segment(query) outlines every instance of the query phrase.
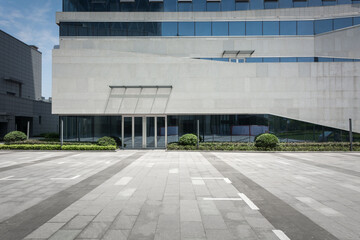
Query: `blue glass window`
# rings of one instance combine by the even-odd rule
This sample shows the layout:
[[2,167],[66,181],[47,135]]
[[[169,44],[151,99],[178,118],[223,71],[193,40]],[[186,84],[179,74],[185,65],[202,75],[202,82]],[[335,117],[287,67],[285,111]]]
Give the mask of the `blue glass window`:
[[250,9],[250,5],[249,2],[247,2],[243,1],[245,2],[235,2],[235,6],[236,10],[248,10]]
[[279,7],[282,8],[289,8],[293,7],[293,1],[291,0],[279,0]]
[[241,36],[245,35],[245,22],[229,22],[229,35],[232,36]]
[[332,58],[328,58],[320,57],[316,57],[315,60],[316,62],[316,58],[318,62],[332,62],[335,60]]
[[279,35],[279,22],[277,21],[264,21],[263,24],[263,35]]
[[262,35],[262,22],[258,21],[248,21],[250,22],[246,22],[246,35]]
[[221,10],[224,11],[235,11],[235,0],[221,0]]
[[334,60],[333,58],[334,62],[353,62],[354,60],[355,59],[351,59],[339,58],[334,58]]
[[215,36],[228,36],[228,22],[213,22],[212,25],[212,35]]
[[298,21],[297,24],[297,35],[313,35],[314,33],[314,22],[312,21]]
[[220,11],[220,2],[208,2],[206,3],[207,7],[207,11]]
[[336,0],[322,0],[322,2],[323,6],[327,6],[336,5]]
[[193,11],[206,11],[206,0],[194,0],[192,1],[193,5]]
[[177,22],[163,22],[162,25],[162,36],[177,36]]
[[297,60],[299,62],[314,62],[314,57],[298,57]]
[[211,22],[196,22],[195,25],[195,35],[198,36],[211,36]]
[[264,9],[264,4],[263,0],[250,0],[250,9]]
[[281,21],[280,24],[280,35],[296,35],[296,22],[294,21]]
[[229,58],[214,58],[211,60],[218,61],[229,62]]
[[178,30],[179,36],[194,36],[194,22],[179,22],[178,26]]
[[309,1],[308,6],[322,6],[322,0],[307,0]]
[[263,62],[280,62],[280,59],[279,58],[267,57],[268,58],[263,58]]
[[273,9],[278,8],[278,4],[279,5],[277,0],[273,0],[269,1],[270,0],[265,0],[264,3],[264,8],[267,9]]
[[344,28],[351,26],[352,26],[352,20],[354,19],[350,18],[337,18],[339,19],[334,19],[334,30]]
[[354,25],[356,25],[360,24],[360,17],[354,17],[353,21],[354,23]]
[[308,6],[308,2],[306,0],[304,1],[294,1],[293,4],[294,7],[307,7]]
[[178,11],[181,12],[191,12],[192,10],[192,2],[179,2],[178,5]]
[[337,0],[337,4],[350,4],[353,2],[350,0]]
[[[164,11],[169,12],[176,12],[177,10],[177,0],[165,0],[164,3]],[[122,3],[121,4],[122,6]]]
[[263,58],[251,57],[253,58],[246,58],[246,62],[251,63],[256,63],[263,62]]
[[295,57],[282,57],[281,59],[280,57],[280,62],[297,62],[297,58]]
[[326,19],[328,20],[319,20],[315,21],[315,34],[318,34],[331,31],[333,30],[333,21],[330,19]]

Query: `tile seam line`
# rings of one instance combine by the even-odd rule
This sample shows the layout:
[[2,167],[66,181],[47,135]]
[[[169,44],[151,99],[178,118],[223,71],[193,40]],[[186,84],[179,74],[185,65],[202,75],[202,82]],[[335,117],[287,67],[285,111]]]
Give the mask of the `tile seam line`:
[[[325,229],[281,199],[274,195],[270,192],[231,166],[226,162],[219,157],[214,154],[210,153],[203,153],[202,156],[208,161],[222,174],[227,174],[230,176],[226,176],[233,182],[233,185],[238,191],[250,196],[249,192],[254,186],[258,187],[261,192],[258,196],[260,196],[259,200],[255,199],[251,200],[259,207],[259,211],[270,224],[276,229],[282,230],[286,234],[293,240],[311,239],[315,239],[340,240]],[[293,215],[289,216],[287,212],[285,216],[281,216],[279,213],[282,211],[276,211],[277,215],[273,216],[268,214],[269,209],[274,207],[268,203],[264,203],[264,199],[266,200],[264,193],[272,198],[271,200],[277,200],[284,207],[301,217],[302,224],[304,220],[307,221],[307,226],[311,226],[312,232],[313,233],[309,233],[309,231],[304,231],[304,227],[296,223],[293,219]],[[242,189],[239,189],[236,183],[235,179],[241,181],[246,188]],[[228,170],[219,169],[219,164],[225,166]],[[299,238],[299,236],[303,235],[307,234],[306,238]],[[279,203],[274,206],[279,209]],[[297,229],[296,233],[293,231],[295,226]],[[240,179],[239,177],[232,175],[234,174],[240,175]],[[287,222],[290,221],[292,226]],[[316,228],[317,231],[313,230]],[[286,228],[283,226],[287,226]],[[320,235],[320,237],[316,237]]]
[[[126,156],[117,163],[106,168],[92,175],[76,184],[69,187],[47,198],[33,206],[24,210],[21,212],[5,220],[0,223],[0,236],[10,240],[24,239],[28,235],[46,223],[58,214],[90,192],[108,180],[117,173],[121,171],[146,154],[142,152],[138,152],[127,156]],[[72,189],[77,188],[86,184],[85,192],[72,192]],[[58,198],[61,199],[65,194],[67,203],[59,202]],[[100,180],[98,184],[94,185],[88,185],[95,180],[99,180],[100,177]],[[48,211],[52,212],[50,215]]]

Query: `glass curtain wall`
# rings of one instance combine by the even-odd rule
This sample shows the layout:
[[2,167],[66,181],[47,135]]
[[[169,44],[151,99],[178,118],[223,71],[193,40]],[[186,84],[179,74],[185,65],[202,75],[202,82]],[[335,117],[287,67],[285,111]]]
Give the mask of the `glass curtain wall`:
[[[177,115],[167,116],[167,121],[168,143],[173,142],[177,142],[182,135],[189,133],[197,134],[197,120],[199,120],[200,129],[199,130],[201,141],[210,142],[253,142],[256,136],[263,133],[273,133],[279,138],[281,142],[344,142],[349,141],[349,132],[342,130],[291,119],[265,114],[259,114],[255,115]],[[64,141],[77,141],[92,142],[103,136],[116,136],[121,138],[121,116],[64,116]],[[142,148],[143,126],[142,117],[135,117],[135,131],[134,133],[135,147]],[[165,147],[165,117],[157,117],[157,137],[158,147]],[[124,142],[128,148],[132,146],[132,117],[125,117],[124,128]],[[146,134],[148,147],[153,147],[154,143],[155,123],[155,117],[149,117],[147,123],[147,129]],[[354,141],[360,141],[360,134],[354,132],[353,137]]]

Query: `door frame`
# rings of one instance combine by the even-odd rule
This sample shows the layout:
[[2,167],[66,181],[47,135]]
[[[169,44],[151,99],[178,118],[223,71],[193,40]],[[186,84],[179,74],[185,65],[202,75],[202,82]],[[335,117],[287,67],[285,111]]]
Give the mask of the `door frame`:
[[121,135],[122,149],[126,149],[124,147],[124,118],[131,118],[131,122],[132,130],[131,129],[132,137],[131,135],[132,141],[131,140],[132,146],[130,149],[134,149],[135,141],[135,117],[141,117],[142,119],[142,149],[146,149],[147,147],[147,118],[150,117],[154,117],[154,149],[158,148],[157,139],[157,118],[165,118],[165,149],[167,146],[167,115],[140,115],[128,114],[126,115],[122,115],[121,124]]

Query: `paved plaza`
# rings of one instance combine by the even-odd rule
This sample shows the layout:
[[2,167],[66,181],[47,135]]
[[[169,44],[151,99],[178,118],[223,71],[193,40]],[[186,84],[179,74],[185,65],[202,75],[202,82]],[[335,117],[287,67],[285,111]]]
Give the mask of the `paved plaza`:
[[130,240],[153,239],[159,240],[184,239],[193,239],[226,240],[231,239],[266,240],[305,240],[360,239],[360,153],[267,153],[199,152],[135,151],[130,150],[113,152],[45,152],[0,151],[0,239],[35,239],[68,240],[79,239]]

